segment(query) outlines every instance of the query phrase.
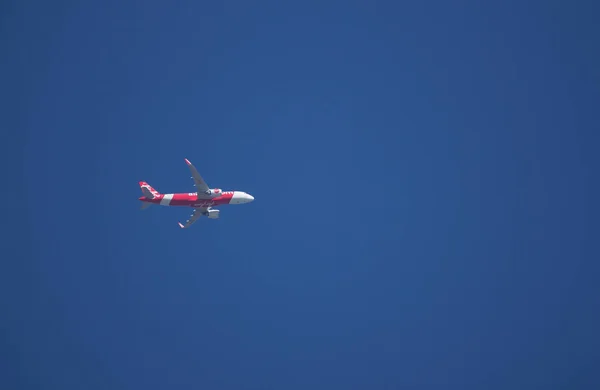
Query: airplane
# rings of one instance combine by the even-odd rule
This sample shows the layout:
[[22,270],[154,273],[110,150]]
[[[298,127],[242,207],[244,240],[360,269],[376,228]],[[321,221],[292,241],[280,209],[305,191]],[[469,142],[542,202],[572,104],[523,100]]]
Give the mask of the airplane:
[[229,204],[242,204],[252,202],[254,197],[245,192],[237,191],[223,191],[218,188],[210,188],[189,160],[185,159],[192,175],[197,192],[189,193],[181,193],[161,194],[146,182],[140,180],[139,185],[143,195],[139,199],[142,203],[141,209],[145,209],[149,207],[153,204],[165,206],[179,206],[192,207],[194,210],[190,218],[183,224],[178,222],[180,228],[187,228],[197,221],[201,216],[205,216],[210,219],[218,219],[220,211],[212,208],[212,206]]

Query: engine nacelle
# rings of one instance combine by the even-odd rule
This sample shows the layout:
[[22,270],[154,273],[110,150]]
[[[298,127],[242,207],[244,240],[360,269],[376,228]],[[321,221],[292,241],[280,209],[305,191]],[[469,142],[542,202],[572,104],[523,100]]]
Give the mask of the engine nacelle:
[[215,189],[209,189],[204,193],[212,197],[217,197],[222,195],[222,190],[218,188],[213,188]]
[[207,210],[208,215],[206,216],[211,219],[215,219],[219,218],[219,215],[220,211],[216,209],[209,209],[211,210]]

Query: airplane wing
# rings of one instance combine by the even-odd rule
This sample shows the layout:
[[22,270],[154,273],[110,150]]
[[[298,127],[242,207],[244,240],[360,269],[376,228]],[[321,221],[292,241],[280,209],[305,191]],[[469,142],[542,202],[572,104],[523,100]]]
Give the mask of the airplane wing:
[[208,186],[201,176],[197,170],[188,159],[185,159],[186,162],[189,168],[196,187],[199,194],[209,190]]
[[186,222],[185,224],[179,223],[180,228],[187,228],[193,224],[198,218],[202,216],[203,213],[207,211],[207,208],[203,207],[201,208],[195,208],[191,216]]

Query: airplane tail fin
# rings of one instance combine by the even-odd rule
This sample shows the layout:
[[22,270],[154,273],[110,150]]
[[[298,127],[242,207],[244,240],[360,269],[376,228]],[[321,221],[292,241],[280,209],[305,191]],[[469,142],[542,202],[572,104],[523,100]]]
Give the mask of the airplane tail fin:
[[140,188],[144,196],[150,199],[154,199],[160,195],[161,194],[157,191],[147,183],[143,181],[139,181]]

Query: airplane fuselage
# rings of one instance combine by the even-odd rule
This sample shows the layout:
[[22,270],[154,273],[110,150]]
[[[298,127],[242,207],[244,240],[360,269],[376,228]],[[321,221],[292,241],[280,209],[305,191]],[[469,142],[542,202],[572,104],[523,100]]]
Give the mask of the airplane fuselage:
[[223,191],[219,188],[213,188],[209,187],[197,170],[188,159],[184,159],[189,168],[197,192],[181,193],[174,193],[162,194],[144,181],[139,181],[140,189],[143,195],[138,198],[142,203],[141,210],[146,209],[152,205],[189,207],[194,209],[189,219],[183,224],[179,222],[180,228],[187,228],[197,221],[201,216],[205,216],[209,219],[218,219],[221,211],[212,207],[217,206],[231,204],[242,204],[254,201],[254,197],[245,192],[239,191]]
[[155,198],[151,199],[144,196],[138,198],[140,201],[165,206],[180,206],[196,208],[207,207],[230,204],[241,204],[250,202],[254,200],[252,196],[244,192],[238,191],[223,191],[222,193],[212,197],[204,196],[199,197],[197,193],[185,193],[163,194],[158,194]]

